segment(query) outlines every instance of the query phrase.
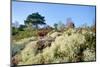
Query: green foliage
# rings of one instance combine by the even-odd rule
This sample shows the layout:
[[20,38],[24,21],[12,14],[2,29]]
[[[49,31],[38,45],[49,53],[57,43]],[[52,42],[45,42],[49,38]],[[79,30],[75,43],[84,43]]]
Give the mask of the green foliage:
[[20,25],[18,29],[20,31],[25,31],[23,30],[27,27],[24,25]]
[[19,30],[18,32],[18,28],[12,27],[12,35],[14,35],[18,34]]
[[[16,27],[16,24],[14,24],[14,26],[12,25],[12,35],[13,35],[12,38],[13,40],[19,40],[24,38],[27,38],[27,37],[37,36],[38,34],[37,34],[37,30],[36,29],[38,29],[38,24],[42,25],[41,24],[47,24],[44,22],[45,20],[44,17],[39,14],[38,12],[37,13],[32,13],[32,14],[28,15],[28,17],[26,18],[26,20],[25,20],[25,25],[20,25],[19,27],[18,26]],[[36,26],[34,27],[34,26]],[[37,27],[35,28],[35,27]]]
[[38,13],[33,13],[29,15],[28,16],[24,22],[26,23],[24,24],[28,24],[31,23],[36,26],[36,29],[38,29],[38,24],[46,24],[44,22],[45,20],[43,16],[42,16],[37,12]]
[[19,31],[19,33],[14,36],[13,37],[14,40],[19,40],[25,38],[32,37],[33,36],[37,36],[37,31],[35,30],[26,30],[24,31]]

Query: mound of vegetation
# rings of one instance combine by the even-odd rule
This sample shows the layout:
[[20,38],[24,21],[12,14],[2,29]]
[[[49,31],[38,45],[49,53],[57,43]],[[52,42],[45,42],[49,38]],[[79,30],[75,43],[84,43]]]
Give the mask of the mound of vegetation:
[[[75,29],[70,29],[66,31],[62,32],[64,33],[57,32],[59,33],[52,32],[52,33],[47,36],[49,36],[55,40],[51,41],[51,43],[47,43],[48,41],[46,40],[50,38],[44,39],[45,40],[41,43],[40,44],[41,45],[37,45],[40,43],[36,43],[38,42],[38,40],[30,44],[26,44],[28,45],[23,49],[25,50],[22,50],[20,54],[21,58],[21,61],[19,61],[18,65],[36,64],[40,64],[55,63],[70,62],[76,62],[91,61],[95,61],[96,59],[95,53],[96,47],[95,49],[96,44],[95,41],[96,43],[95,39],[96,41],[95,37],[95,33],[94,33],[91,31],[83,31],[82,29],[81,33],[79,32]],[[51,44],[50,46],[46,46],[45,48],[39,50],[38,48],[42,45],[46,45],[44,44]],[[60,34],[59,36],[56,34]],[[70,32],[70,36],[69,34]],[[85,33],[82,33],[83,32]]]

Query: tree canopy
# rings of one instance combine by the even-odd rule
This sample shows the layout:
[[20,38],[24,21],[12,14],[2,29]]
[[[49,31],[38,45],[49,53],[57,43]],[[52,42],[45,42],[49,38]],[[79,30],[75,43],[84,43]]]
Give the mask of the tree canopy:
[[75,25],[71,18],[67,18],[67,28],[74,28],[75,26]]
[[28,16],[24,22],[25,24],[26,25],[30,23],[32,23],[32,25],[35,25],[38,30],[38,25],[40,24],[41,25],[46,24],[45,21],[44,17],[45,19],[45,17],[40,15],[37,11],[36,13],[33,13],[29,15]]

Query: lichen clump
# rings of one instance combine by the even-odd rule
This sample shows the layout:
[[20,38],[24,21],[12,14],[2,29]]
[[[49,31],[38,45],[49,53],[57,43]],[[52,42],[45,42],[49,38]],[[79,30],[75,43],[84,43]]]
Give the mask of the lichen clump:
[[[50,44],[51,44],[50,46],[46,46],[46,47],[40,50],[38,50],[38,46],[39,47],[37,42],[38,42],[38,40],[36,41],[30,42],[32,43],[27,44],[27,46],[25,46],[25,48],[20,52],[21,60],[18,65],[36,64],[40,64],[55,63],[70,62],[77,62],[90,61],[94,61],[96,60],[95,55],[96,54],[95,51],[96,53],[95,49],[96,51],[95,47],[96,43],[95,45],[96,40],[95,42],[96,38],[95,40],[95,33],[94,33],[90,31],[84,33],[80,33],[78,32],[74,29],[71,29],[69,30],[62,32],[64,33],[60,32],[52,32],[52,34],[46,35],[49,37],[46,39],[44,39],[44,43],[40,43],[41,46],[41,44],[46,45],[44,44],[48,45],[47,41],[48,43],[47,39],[50,40],[49,38],[53,39],[55,40],[50,41],[49,45]],[[60,34],[59,36],[57,35]]]

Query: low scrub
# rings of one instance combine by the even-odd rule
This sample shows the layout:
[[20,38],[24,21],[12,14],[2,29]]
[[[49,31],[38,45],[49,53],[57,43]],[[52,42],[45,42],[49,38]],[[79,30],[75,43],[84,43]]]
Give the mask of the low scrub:
[[[79,31],[76,29],[68,29],[70,30],[66,30],[63,32],[53,32],[44,37],[41,41],[41,38],[39,42],[39,39],[38,39],[34,41],[29,42],[25,47],[23,50],[21,50],[19,55],[21,58],[20,63],[19,61],[18,65],[36,64],[41,64],[56,63],[71,62],[76,62],[91,61],[95,61],[96,59],[95,53],[96,51],[96,38],[95,33],[90,30],[86,31],[88,30],[81,30],[81,32],[77,32]],[[50,45],[42,48],[40,49],[42,50],[38,49],[41,45],[43,46],[48,45]],[[51,41],[47,41],[49,40],[51,39]],[[21,49],[21,45],[20,47]],[[17,48],[19,49],[19,47]]]
[[[34,43],[28,44],[27,45],[24,49],[25,50],[22,50],[20,55],[22,56],[22,61],[20,61],[18,65],[36,64],[42,64],[55,63],[70,62],[77,62],[90,61],[94,61],[97,59],[95,58],[96,52],[96,46],[95,48],[96,44],[96,37],[94,32],[90,31],[88,31],[84,33],[77,32],[75,29],[71,29],[73,30],[68,30],[63,32],[63,33],[58,32],[56,33],[61,35],[57,36],[59,35],[55,36],[57,35],[54,36],[55,40],[51,41],[51,46],[48,46],[42,49],[43,50],[38,50],[37,48],[39,47],[37,43],[38,40],[34,41],[32,42]],[[52,33],[46,36],[51,36],[49,37],[53,36],[53,34],[56,32]],[[82,30],[81,32],[83,32]]]
[[13,37],[13,40],[17,40],[16,41],[20,40],[24,38],[28,38],[33,36],[37,36],[37,31],[33,30],[30,31],[26,30],[25,31],[21,31],[17,34],[11,37]]

